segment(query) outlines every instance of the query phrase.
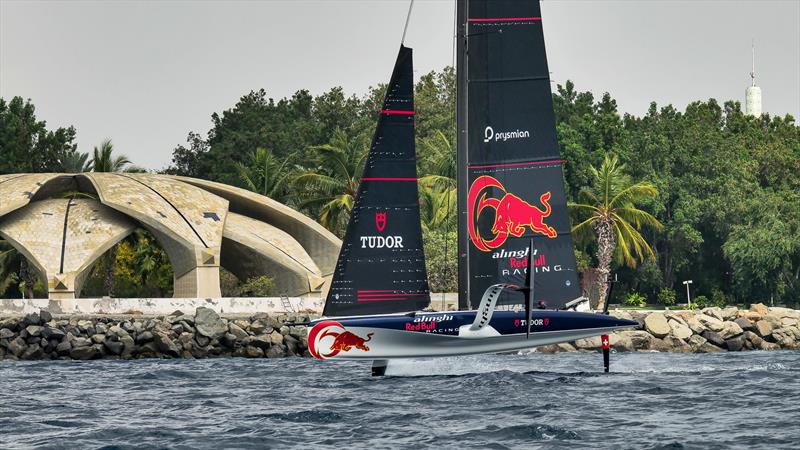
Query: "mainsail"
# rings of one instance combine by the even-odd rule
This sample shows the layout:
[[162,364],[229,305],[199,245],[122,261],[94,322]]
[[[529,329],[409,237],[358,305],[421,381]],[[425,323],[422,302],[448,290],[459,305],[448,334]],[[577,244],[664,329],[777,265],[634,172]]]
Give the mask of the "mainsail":
[[414,124],[413,79],[412,50],[401,45],[369,152],[327,298],[323,315],[332,316],[381,314],[422,310],[430,304],[430,298],[423,250],[418,197]]
[[[459,158],[462,184],[459,188],[461,215],[459,263],[461,280],[468,280],[469,290],[459,289],[459,309],[475,308],[486,288],[495,283],[524,284],[526,271],[534,268],[534,300],[544,302],[548,308],[557,308],[580,296],[562,176],[562,164],[557,141],[539,1],[535,0],[466,0],[459,3],[465,40],[459,60],[459,132],[465,135],[459,146]],[[499,303],[511,304],[524,302],[523,293],[506,290]],[[534,254],[530,255],[529,244],[534,239]]]

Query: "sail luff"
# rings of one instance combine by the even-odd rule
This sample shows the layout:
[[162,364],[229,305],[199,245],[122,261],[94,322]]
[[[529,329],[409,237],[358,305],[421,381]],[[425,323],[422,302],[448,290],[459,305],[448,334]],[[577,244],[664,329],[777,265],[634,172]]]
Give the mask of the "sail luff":
[[456,32],[457,46],[456,68],[457,84],[457,187],[457,225],[458,267],[458,310],[465,310],[472,309],[470,299],[468,236],[467,223],[467,201],[466,188],[468,181],[468,154],[467,150],[468,126],[467,78],[466,61],[468,57],[467,52],[467,32],[468,4],[467,0],[458,0],[456,13],[458,27]]

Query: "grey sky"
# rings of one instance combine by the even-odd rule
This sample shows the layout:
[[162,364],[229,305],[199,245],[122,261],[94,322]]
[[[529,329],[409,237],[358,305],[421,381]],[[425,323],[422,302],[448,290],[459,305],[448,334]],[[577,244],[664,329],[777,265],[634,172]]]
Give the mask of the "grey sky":
[[[334,86],[343,86],[348,93],[364,94],[371,85],[388,80],[399,42],[408,6],[407,0],[343,1],[277,1],[205,2],[174,1],[104,2],[24,2],[0,0],[0,97],[22,96],[33,100],[39,117],[51,127],[75,125],[80,150],[88,151],[106,137],[113,138],[116,148],[150,170],[167,166],[174,146],[183,142],[190,129],[204,134],[210,126],[210,113],[231,107],[243,93],[263,87],[276,99],[306,87],[316,95]],[[542,2],[549,63],[556,83],[572,79],[580,90],[609,91],[624,112],[643,114],[651,100],[684,108],[689,101],[709,98],[742,100],[749,82],[751,38],[755,38],[757,83],[762,87],[764,112],[800,116],[800,1],[549,1]],[[414,48],[417,75],[452,64],[453,0],[416,0],[405,44]]]

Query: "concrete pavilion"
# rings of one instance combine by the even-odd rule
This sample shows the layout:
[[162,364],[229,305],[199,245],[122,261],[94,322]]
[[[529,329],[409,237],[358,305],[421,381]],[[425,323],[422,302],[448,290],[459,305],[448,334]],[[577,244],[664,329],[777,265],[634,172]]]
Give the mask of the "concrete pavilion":
[[[219,270],[222,266],[242,280],[264,274],[274,277],[276,295],[299,296],[321,292],[326,289],[335,265],[341,241],[315,221],[296,211],[269,198],[239,188],[198,179],[146,173],[91,173],[75,174],[18,174],[0,175],[0,235],[26,257],[44,281],[51,299],[79,298],[82,286],[95,262],[111,248],[139,227],[149,230],[168,255],[174,270],[174,298],[220,297]],[[64,198],[70,191],[90,194],[85,198]]]

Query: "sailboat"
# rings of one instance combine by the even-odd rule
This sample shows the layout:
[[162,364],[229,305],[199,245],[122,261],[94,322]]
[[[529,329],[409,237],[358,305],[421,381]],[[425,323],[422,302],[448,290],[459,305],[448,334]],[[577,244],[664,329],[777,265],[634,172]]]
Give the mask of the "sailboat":
[[602,314],[569,310],[586,301],[580,295],[562,175],[562,162],[557,144],[548,69],[538,0],[471,0],[459,2],[458,112],[459,311],[424,311],[431,303],[422,241],[415,151],[412,49],[401,45],[388,87],[321,318],[312,322],[308,338],[309,352],[318,359],[373,360],[373,375],[382,375],[392,358],[437,357],[512,351],[595,336],[639,324]]

